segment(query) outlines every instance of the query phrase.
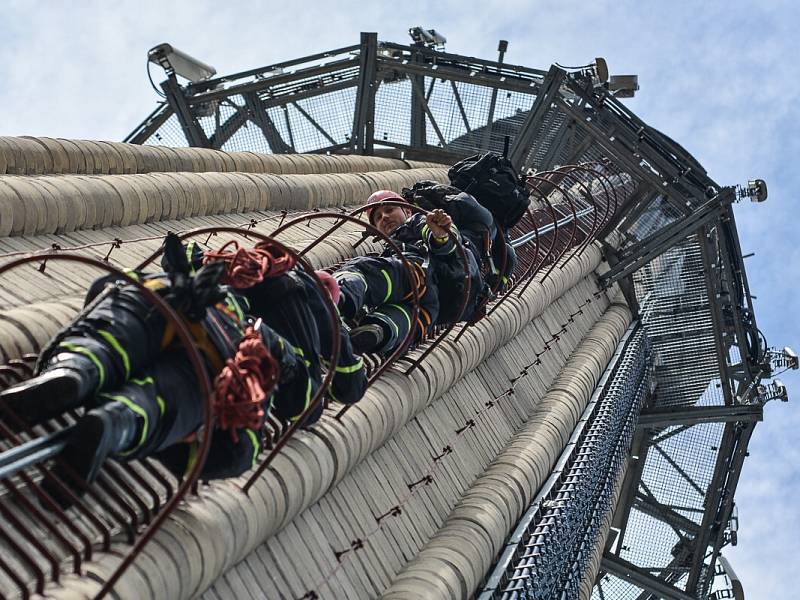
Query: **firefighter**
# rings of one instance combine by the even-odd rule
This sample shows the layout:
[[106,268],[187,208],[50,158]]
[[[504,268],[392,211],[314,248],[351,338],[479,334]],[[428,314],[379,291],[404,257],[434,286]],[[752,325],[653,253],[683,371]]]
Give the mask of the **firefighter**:
[[[450,216],[444,210],[436,209],[426,214],[412,214],[406,207],[384,204],[368,210],[369,222],[399,246],[403,255],[412,265],[411,278],[402,260],[389,246],[380,257],[359,257],[349,261],[334,273],[341,291],[338,307],[343,317],[359,324],[350,333],[356,352],[391,353],[400,345],[410,330],[414,331],[412,341],[416,343],[435,325],[468,319],[475,303],[472,295],[465,309],[461,311],[466,281],[480,282],[479,270],[472,253],[466,252],[469,272],[465,273],[463,259],[458,249],[462,239]],[[380,203],[385,200],[404,200],[398,193],[382,190],[370,195],[366,204]],[[416,323],[411,322],[413,303],[412,285],[416,287],[419,297],[419,315]]]
[[[516,254],[509,237],[508,230],[497,221],[490,210],[483,205],[473,196],[455,187],[428,180],[423,180],[416,183],[410,188],[403,188],[402,195],[407,201],[425,210],[440,208],[450,216],[462,235],[465,248],[472,252],[478,264],[482,267],[488,287],[495,290],[505,287],[516,265]],[[490,289],[482,290],[482,294],[489,293]],[[476,286],[475,293],[480,289]]]
[[[289,414],[279,406],[276,412],[278,417],[286,421],[294,421],[302,412],[300,404],[306,409],[322,382],[322,367],[331,368],[328,362],[334,342],[334,333],[323,294],[327,293],[335,307],[339,299],[340,291],[337,281],[325,271],[316,272],[325,289],[321,291],[309,274],[296,267],[282,274],[255,282],[245,281],[237,283],[237,290],[247,303],[248,311],[290,342],[295,353],[302,357],[310,376],[308,387],[298,391]],[[355,354],[347,329],[336,314],[339,321],[339,354],[330,389],[326,391],[329,398],[345,404],[355,403],[363,396],[367,382],[366,368],[361,357]],[[190,242],[185,249],[193,268],[199,268],[204,262],[231,255],[224,250],[220,252],[203,252],[196,243]],[[305,420],[306,425],[312,424],[320,418],[323,408],[321,403]],[[234,252],[242,252],[237,248]]]
[[[73,408],[86,408],[70,434],[57,467],[61,479],[78,493],[95,479],[105,459],[111,456],[126,460],[152,455],[180,476],[192,467],[198,444],[193,434],[202,423],[204,399],[185,350],[176,339],[175,331],[134,285],[114,285],[112,276],[95,282],[87,297],[87,307],[83,315],[56,338],[41,355],[39,376],[0,393],[0,399],[31,427]],[[261,448],[264,421],[271,408],[287,419],[298,418],[307,407],[305,396],[311,379],[306,361],[293,345],[262,322],[247,318],[247,299],[229,286],[219,285],[229,274],[231,264],[218,259],[195,270],[176,236],[168,236],[163,263],[167,274],[140,275],[143,284],[169,302],[184,319],[209,370],[215,377],[212,401],[218,427],[213,431],[209,458],[199,476],[208,479],[237,476],[252,466]],[[294,265],[266,249],[258,257],[278,266],[261,276],[279,276]],[[53,485],[49,493],[64,506],[70,503]]]

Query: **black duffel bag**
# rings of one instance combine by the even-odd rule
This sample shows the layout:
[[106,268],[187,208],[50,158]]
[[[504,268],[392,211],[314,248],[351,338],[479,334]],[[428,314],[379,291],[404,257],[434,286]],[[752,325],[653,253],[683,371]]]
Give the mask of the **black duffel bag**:
[[474,196],[480,204],[490,211],[499,225],[506,229],[515,226],[525,213],[530,203],[529,193],[512,163],[505,157],[494,152],[488,152],[467,158],[455,164],[448,172],[451,185]]

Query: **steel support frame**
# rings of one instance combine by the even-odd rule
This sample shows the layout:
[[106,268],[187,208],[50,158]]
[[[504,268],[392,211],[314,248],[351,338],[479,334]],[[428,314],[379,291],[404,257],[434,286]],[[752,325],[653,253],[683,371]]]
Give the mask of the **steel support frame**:
[[[265,98],[258,94],[261,108],[266,111],[270,108],[291,104],[308,119],[314,124],[297,102],[301,100],[314,97],[332,92],[350,88],[356,85],[356,79],[341,80],[334,84],[322,85],[301,91],[293,91],[289,93],[274,93],[274,90],[265,90],[271,95]],[[251,110],[245,103],[224,122],[217,126],[215,133],[209,138],[213,148],[220,149],[248,120]]]
[[[614,510],[614,515],[612,519],[612,527],[619,528],[618,542],[615,554],[619,555],[623,546],[630,514],[638,489],[646,462],[648,451],[648,439],[646,431],[636,430],[634,434],[629,460],[636,461],[634,465],[628,468],[620,493],[618,503]],[[607,546],[606,551],[610,550]]]
[[696,600],[695,597],[657,578],[633,564],[607,552],[602,556],[601,567],[603,571],[626,581],[644,590],[667,600]]
[[698,241],[700,248],[704,271],[710,275],[705,278],[707,296],[712,320],[712,325],[715,330],[714,341],[720,373],[720,377],[725,404],[730,406],[734,404],[734,395],[731,385],[731,378],[728,354],[727,330],[724,324],[723,312],[721,302],[723,296],[719,279],[712,277],[715,250],[711,241],[710,227],[703,226],[698,233]]
[[348,69],[354,69],[358,66],[357,57],[348,57],[348,58],[287,73],[280,74],[226,88],[194,94],[190,96],[192,104],[203,103],[220,100],[239,94],[243,95],[250,92],[261,93],[279,86],[295,81],[316,78]]
[[257,79],[269,81],[270,80],[263,75],[281,71],[287,68],[306,63],[350,53],[359,50],[359,45],[350,45],[344,47],[307,56],[277,63],[267,66],[206,80],[188,85],[186,89],[187,93],[192,95],[203,93],[216,87],[221,84],[228,83],[240,79],[244,79],[252,77]]
[[451,86],[455,100],[459,110],[462,121],[467,132],[468,133],[472,131],[461,97],[460,93],[457,86],[456,81],[451,79],[449,82]]
[[[746,285],[746,280],[742,280],[742,289],[737,289],[735,275],[743,272],[741,253],[737,238],[727,237],[731,227],[733,211],[728,207],[723,213],[716,228],[718,253],[720,260],[721,278],[727,285],[724,291],[728,300],[728,306],[733,319],[736,344],[739,350],[740,358],[738,365],[731,365],[731,374],[739,383],[739,388],[736,393],[736,402],[745,402],[749,399],[743,397],[744,390],[752,389],[752,383],[761,373],[756,373],[747,353],[748,347],[741,304],[735,300],[739,294],[750,303],[749,290]],[[733,257],[727,250],[727,242],[733,243]],[[752,316],[752,307],[749,303],[750,311]],[[727,222],[729,227],[723,226]]]
[[[401,77],[422,76],[437,77],[443,79],[511,92],[518,92],[528,94],[538,94],[541,84],[541,79],[515,79],[513,75],[505,76],[486,71],[472,71],[462,66],[443,64],[439,62],[434,65],[410,60],[401,62],[394,59],[381,56],[378,61],[378,70],[389,75],[394,74]],[[418,57],[418,53],[411,56]]]
[[[642,166],[642,160],[656,165],[662,162],[652,155],[656,153],[647,153],[648,148],[622,148],[620,139],[615,135],[609,135],[609,130],[620,130],[621,128],[614,126],[614,115],[606,115],[611,124],[597,125],[594,120],[602,120],[599,115],[588,116],[574,105],[574,100],[560,93],[555,99],[560,108],[574,119],[577,125],[585,130],[604,151],[617,160],[621,167],[625,170],[651,185],[655,189],[661,190],[677,210],[686,215],[691,213],[686,197],[674,185],[681,180],[678,172],[672,167],[666,168],[657,175],[648,167]],[[566,79],[564,84],[597,111],[602,110],[602,103],[596,98],[589,96],[573,81]],[[701,202],[705,200],[705,195],[695,195],[696,201]]]
[[697,201],[702,202],[709,187],[718,187],[705,173],[694,158],[690,154],[673,142],[666,139],[664,135],[648,126],[603,88],[590,88],[584,80],[573,77],[567,81],[567,86],[578,97],[583,99],[596,110],[596,115],[585,121],[588,125],[591,119],[605,121],[605,130],[609,134],[607,141],[628,146],[628,150],[634,158],[643,159],[662,176],[667,189],[679,192],[676,197],[679,201],[682,195],[675,185],[680,184],[689,195]]
[[660,193],[654,190],[646,183],[642,183],[637,188],[625,204],[619,208],[597,234],[597,239],[605,239],[614,229],[619,228],[621,232],[625,230],[624,224],[633,223],[645,212],[655,199],[659,197]]
[[[427,117],[436,134],[442,149],[447,150],[448,145],[438,124],[434,116],[431,111],[424,93],[423,86],[423,78],[415,77],[411,77],[412,95],[413,93],[412,105],[422,109]],[[423,138],[418,144],[422,146],[427,146],[427,140]],[[425,133],[424,117],[422,123],[423,125],[421,134]],[[412,146],[416,145],[412,140]]]
[[177,117],[181,125],[188,144],[193,147],[212,148],[211,144],[203,129],[193,114],[175,75],[171,74],[166,81],[161,84],[163,90],[166,95],[166,99],[170,107]]
[[665,523],[676,529],[696,537],[699,532],[700,525],[676,511],[670,507],[659,502],[651,495],[638,492],[635,496],[631,506],[639,511]]
[[209,138],[212,148],[217,149],[221,149],[224,145],[248,120],[248,111],[247,106],[243,106],[222,123],[217,125],[214,134]]
[[751,404],[747,405],[713,406],[701,406],[674,408],[656,408],[643,411],[640,415],[637,427],[652,429],[662,428],[685,425],[694,425],[702,423],[741,422],[754,422],[763,420],[763,407],[759,404]]
[[718,455],[713,479],[709,485],[706,497],[706,508],[695,544],[694,562],[690,571],[686,587],[687,591],[703,594],[712,577],[701,579],[706,549],[711,546],[711,556],[708,567],[708,573],[712,573],[722,545],[724,530],[732,510],[735,493],[751,436],[756,424],[755,422],[743,423],[727,423]]
[[381,49],[399,51],[403,53],[416,53],[428,62],[439,64],[456,63],[471,71],[490,73],[498,77],[539,78],[545,76],[545,71],[522,66],[483,59],[440,51],[418,46],[411,46],[388,42],[381,42]]
[[359,53],[360,68],[359,72],[352,133],[350,143],[352,152],[358,154],[372,154],[374,150],[374,126],[375,96],[377,89],[377,58],[378,44],[377,33],[366,33],[362,32]]
[[509,153],[508,158],[517,169],[521,169],[545,117],[561,87],[567,72],[553,64],[548,72],[530,109]]
[[[411,73],[409,69],[408,75],[411,86],[410,109],[410,147],[417,149],[422,149],[427,145],[427,141],[425,117],[425,104],[424,95],[418,91],[424,87],[424,79],[427,69],[423,69],[423,73]],[[425,63],[420,47],[414,47],[410,59],[409,64]]]
[[287,143],[282,137],[277,127],[272,119],[269,115],[259,96],[253,92],[243,94],[250,118],[259,128],[262,132],[273,153],[277,154],[282,153],[290,153],[294,151],[293,145]]
[[130,133],[123,141],[124,143],[139,144],[143,144],[175,113],[167,102],[163,102]]
[[694,234],[703,226],[717,220],[727,205],[734,200],[735,194],[731,188],[725,188],[722,192],[708,201],[696,211],[666,226],[648,238],[626,247],[617,253],[618,262],[606,272],[601,275],[600,279],[604,286],[608,286],[631,274],[685,239]]

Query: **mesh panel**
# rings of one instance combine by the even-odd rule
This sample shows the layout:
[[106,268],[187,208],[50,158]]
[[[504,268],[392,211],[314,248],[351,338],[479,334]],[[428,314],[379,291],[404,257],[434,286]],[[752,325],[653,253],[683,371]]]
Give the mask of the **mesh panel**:
[[256,124],[251,121],[247,121],[222,145],[221,149],[225,151],[249,151],[263,153],[271,153],[272,151],[260,128]]
[[576,598],[593,549],[598,542],[603,517],[611,508],[613,491],[623,468],[639,410],[648,387],[649,373],[649,352],[643,330],[631,334],[623,352],[608,368],[608,381],[600,384],[604,391],[589,406],[581,422],[586,421],[573,446],[567,446],[568,457],[556,482],[532,508],[532,520],[523,532],[515,532],[522,538],[511,557],[499,564],[502,584],[483,596],[504,599],[548,600],[552,598]]
[[637,296],[642,299],[642,319],[660,360],[657,370],[657,380],[659,385],[658,406],[694,405],[703,397],[703,404],[724,404],[721,388],[708,385],[719,378],[720,368],[715,349],[714,334],[702,260],[696,236],[692,236],[689,240],[672,248],[633,275]]
[[145,144],[152,145],[158,145],[176,147],[188,147],[188,143],[177,116],[174,114],[167,119],[151,137],[146,140]]
[[[509,136],[512,145],[535,99],[534,95],[498,89],[496,97],[491,127],[487,127],[491,104],[493,89],[488,87],[458,82],[456,86],[472,130],[450,138],[446,137],[450,150],[466,154],[471,154],[486,149],[501,153],[504,147],[505,137]],[[448,86],[440,99],[440,103],[448,108],[451,113],[457,115],[459,122],[463,123],[452,86]]]
[[412,88],[409,80],[383,83],[377,88],[375,103],[374,129],[376,143],[387,142],[403,145],[410,145],[411,139],[410,121],[411,117],[411,102]]

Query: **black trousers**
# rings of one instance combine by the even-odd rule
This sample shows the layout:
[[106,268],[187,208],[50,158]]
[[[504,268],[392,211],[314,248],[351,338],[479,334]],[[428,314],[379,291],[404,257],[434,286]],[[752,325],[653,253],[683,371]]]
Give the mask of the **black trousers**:
[[[54,347],[42,358],[44,369],[68,366],[93,377],[94,396],[88,403],[88,408],[114,401],[121,402],[142,419],[141,433],[134,446],[118,456],[125,461],[153,454],[179,476],[192,466],[197,443],[179,444],[202,424],[204,400],[198,380],[185,351],[179,344],[169,343],[167,322],[135,286],[124,286],[103,299],[85,316],[69,328]],[[201,476],[205,479],[235,476],[250,468],[260,450],[261,431],[237,430],[237,442],[229,432],[215,431],[209,456]]]
[[[408,272],[400,258],[392,256],[388,257],[358,257],[349,261],[334,274],[342,293],[339,304],[341,315],[348,319],[355,319],[363,307],[370,312],[359,322],[363,324],[373,323],[380,325],[384,332],[384,343],[380,351],[388,354],[401,344],[413,325],[411,319],[413,307],[411,285]],[[439,310],[438,291],[427,269],[423,269],[425,280],[425,288],[420,301],[419,322],[412,341],[416,342],[425,334],[438,316]]]

